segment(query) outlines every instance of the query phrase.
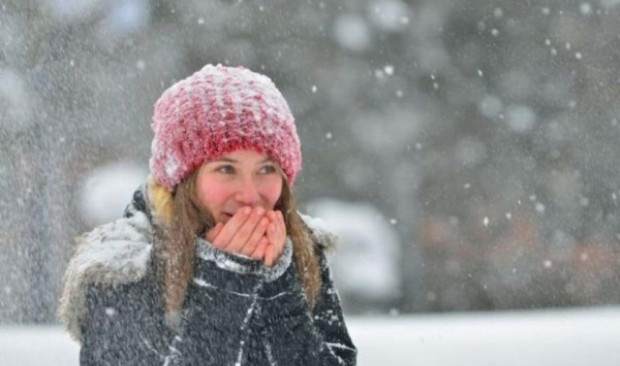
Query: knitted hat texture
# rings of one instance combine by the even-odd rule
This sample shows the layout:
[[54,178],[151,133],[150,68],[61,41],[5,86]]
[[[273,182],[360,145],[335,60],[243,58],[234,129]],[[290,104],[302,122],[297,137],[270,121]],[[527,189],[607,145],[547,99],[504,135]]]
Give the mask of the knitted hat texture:
[[300,144],[292,114],[285,100],[272,81],[267,77],[244,68],[207,65],[189,77],[178,82],[165,91],[156,103],[151,125],[154,135],[151,148],[152,152],[149,164],[152,175],[157,182],[172,191],[185,178],[204,163],[239,149],[247,149],[266,154],[278,162],[292,187],[302,162]]

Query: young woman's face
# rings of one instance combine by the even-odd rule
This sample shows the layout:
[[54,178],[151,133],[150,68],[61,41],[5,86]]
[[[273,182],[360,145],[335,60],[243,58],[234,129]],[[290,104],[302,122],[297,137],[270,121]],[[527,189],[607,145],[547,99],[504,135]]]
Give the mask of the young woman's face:
[[203,209],[212,214],[215,221],[226,223],[239,208],[247,206],[255,207],[259,206],[271,211],[280,197],[282,190],[282,174],[278,164],[266,155],[250,150],[236,150],[217,159],[205,163],[199,170],[196,183],[196,195]]

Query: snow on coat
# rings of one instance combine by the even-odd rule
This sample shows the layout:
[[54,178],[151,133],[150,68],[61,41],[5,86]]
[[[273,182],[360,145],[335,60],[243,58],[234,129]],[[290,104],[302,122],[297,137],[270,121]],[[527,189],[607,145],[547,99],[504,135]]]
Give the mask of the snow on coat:
[[310,231],[319,258],[322,286],[316,306],[310,310],[299,282],[296,267],[292,263],[292,243],[288,240],[283,254],[275,265],[269,269],[260,262],[221,251],[203,239],[198,239],[194,278],[189,284],[178,327],[173,329],[166,325],[164,308],[153,271],[153,230],[144,188],[137,191],[123,218],[99,227],[82,237],[66,271],[64,292],[60,302],[59,315],[71,335],[81,343],[80,365],[355,365],[356,351],[345,325],[337,292],[333,284],[323,250],[334,242],[335,236],[325,230],[317,220],[302,216]]

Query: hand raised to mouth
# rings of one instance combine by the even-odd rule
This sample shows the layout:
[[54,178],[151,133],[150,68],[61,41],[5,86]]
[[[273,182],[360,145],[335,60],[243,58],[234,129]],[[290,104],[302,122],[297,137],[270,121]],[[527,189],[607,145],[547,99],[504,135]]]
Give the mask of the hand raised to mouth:
[[266,210],[261,207],[242,207],[225,223],[219,222],[204,236],[217,248],[231,253],[240,254],[258,260],[264,261],[266,266],[272,267],[283,252],[286,240],[286,228],[282,212],[274,210]]

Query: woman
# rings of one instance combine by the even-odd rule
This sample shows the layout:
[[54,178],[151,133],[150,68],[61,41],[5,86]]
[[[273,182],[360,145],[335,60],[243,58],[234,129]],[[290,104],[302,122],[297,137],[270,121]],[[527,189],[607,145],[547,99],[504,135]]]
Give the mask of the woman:
[[334,237],[297,212],[290,190],[301,167],[301,151],[293,117],[284,98],[268,78],[245,69],[206,65],[202,70],[170,87],[156,103],[152,126],[154,133],[150,163],[151,174],[145,185],[137,191],[123,218],[95,229],[81,239],[65,275],[65,286],[60,305],[60,316],[74,338],[81,342],[80,363],[87,365],[355,365],[356,353],[345,326],[338,297],[325,260],[325,252],[333,243]]

